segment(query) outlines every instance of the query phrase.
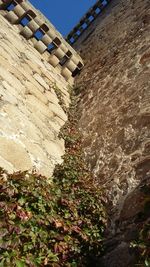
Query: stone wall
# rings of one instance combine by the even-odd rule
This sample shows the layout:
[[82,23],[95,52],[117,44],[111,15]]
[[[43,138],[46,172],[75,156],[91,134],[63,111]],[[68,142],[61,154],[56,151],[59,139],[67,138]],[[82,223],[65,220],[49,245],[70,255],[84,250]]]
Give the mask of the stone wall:
[[73,45],[80,37],[81,39],[82,34],[86,31],[86,35],[87,34],[87,30],[93,23],[93,22],[100,14],[105,8],[112,0],[98,0],[84,15],[67,36],[66,39],[69,43]]
[[21,171],[35,169],[42,175],[50,176],[56,163],[60,163],[62,161],[61,157],[64,152],[64,141],[58,137],[60,129],[64,124],[67,119],[67,115],[59,103],[63,101],[63,107],[67,108],[70,102],[69,93],[70,86],[62,76],[57,69],[53,68],[47,59],[47,55],[42,55],[33,47],[33,43],[27,40],[19,34],[19,27],[10,24],[0,13],[0,100],[0,166],[10,172],[21,170]]
[[96,181],[105,190],[107,199],[118,209],[118,216],[128,194],[144,179],[150,176],[150,68],[150,4],[149,0],[113,0],[103,12],[83,34],[74,46],[78,50],[85,61],[85,66],[81,74],[76,83],[77,91],[80,92],[78,105],[80,117],[79,126],[83,134],[84,142],[85,159],[93,173]]
[[149,196],[143,194],[143,188],[149,188],[150,174],[150,4],[149,0],[112,0],[109,4],[87,30],[83,33],[74,46],[79,51],[85,62],[85,66],[81,74],[76,81],[76,91],[79,96],[78,110],[80,115],[79,126],[83,134],[85,159],[94,176],[96,184],[102,189],[108,212],[108,226],[105,233],[106,239],[104,243],[105,251],[104,256],[100,258],[96,266],[111,267],[130,267],[137,263],[137,257],[136,250],[131,248],[131,241],[135,240],[139,234],[139,230],[143,222],[148,222],[150,218],[150,213],[144,214],[144,209],[145,203],[149,200]]
[[83,67],[83,63],[81,58],[78,54],[65,40],[52,24],[48,20],[45,16],[26,0],[0,0],[0,12],[10,23],[14,25],[18,25],[19,33],[25,38],[33,43],[34,47],[38,50],[39,53],[43,54],[47,54],[47,60],[53,67],[57,69],[66,80],[72,83],[73,79],[82,68]]

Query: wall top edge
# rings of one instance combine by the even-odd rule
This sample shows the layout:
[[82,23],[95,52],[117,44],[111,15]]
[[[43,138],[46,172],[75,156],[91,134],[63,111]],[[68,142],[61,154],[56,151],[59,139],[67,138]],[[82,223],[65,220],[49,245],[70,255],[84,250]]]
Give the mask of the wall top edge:
[[62,75],[67,81],[74,78],[80,72],[84,65],[83,61],[81,57],[75,50],[63,37],[46,17],[38,10],[27,0],[0,0],[0,10],[4,12],[0,13],[12,24],[18,25],[19,29],[19,33],[28,40],[31,40],[36,50],[41,54],[48,53],[48,61],[54,68],[58,68],[61,72]]
[[72,45],[73,44],[77,41],[80,37],[89,27],[101,13],[105,8],[112,0],[98,0],[92,7],[88,9],[88,10],[80,20],[70,32],[67,36],[66,39],[67,42]]
[[67,42],[61,34],[54,26],[46,17],[41,11],[37,9],[27,0],[22,0],[28,3],[31,7],[32,11],[33,9],[35,13],[42,19],[43,19],[44,23],[48,24],[49,27],[55,31],[57,35],[63,42],[74,55],[76,55],[76,57],[78,57],[81,61],[83,64],[83,61],[81,57],[71,45]]

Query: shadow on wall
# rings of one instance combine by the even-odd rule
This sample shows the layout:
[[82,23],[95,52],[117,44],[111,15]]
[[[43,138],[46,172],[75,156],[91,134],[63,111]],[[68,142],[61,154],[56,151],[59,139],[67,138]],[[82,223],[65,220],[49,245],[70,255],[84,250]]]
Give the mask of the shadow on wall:
[[150,176],[140,183],[141,184],[135,188],[128,196],[125,201],[120,216],[119,220],[115,224],[115,230],[113,235],[106,239],[104,246],[106,247],[105,255],[99,260],[97,266],[106,267],[129,267],[134,266],[138,263],[140,264],[136,266],[147,266],[143,263],[149,260],[149,245],[150,217]]

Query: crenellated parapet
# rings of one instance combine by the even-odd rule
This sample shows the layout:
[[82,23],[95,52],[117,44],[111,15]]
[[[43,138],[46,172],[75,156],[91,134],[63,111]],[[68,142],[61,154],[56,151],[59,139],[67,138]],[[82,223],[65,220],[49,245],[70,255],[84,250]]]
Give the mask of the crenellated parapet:
[[81,58],[78,54],[64,39],[61,35],[47,19],[26,0],[0,0],[0,9],[2,13],[5,17],[11,24],[15,24],[19,25],[19,30],[21,35],[27,39],[32,41],[34,46],[39,52],[40,54],[47,53],[48,55],[48,60],[51,65],[55,68],[59,69],[63,77],[68,81],[77,75],[83,67],[83,62]]
[[93,22],[103,10],[111,0],[98,0],[86,13],[81,19],[79,22],[72,30],[67,36],[66,41],[70,44],[74,44],[85,31]]

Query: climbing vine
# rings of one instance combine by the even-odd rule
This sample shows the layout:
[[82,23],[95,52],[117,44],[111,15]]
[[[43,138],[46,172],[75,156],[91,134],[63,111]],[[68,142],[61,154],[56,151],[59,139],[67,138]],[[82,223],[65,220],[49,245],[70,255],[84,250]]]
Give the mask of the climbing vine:
[[99,256],[103,250],[102,246],[103,234],[106,222],[106,214],[100,197],[102,193],[93,185],[93,180],[85,165],[82,155],[82,138],[76,126],[77,119],[75,107],[74,100],[69,112],[69,120],[63,128],[62,135],[65,140],[66,146],[66,153],[64,157],[64,164],[56,166],[52,180],[38,175],[36,173],[20,172],[12,174],[8,174],[0,168],[0,223],[1,227],[0,232],[0,267],[23,267],[50,266],[54,267],[61,266],[73,267],[80,266],[89,266],[93,259]]

